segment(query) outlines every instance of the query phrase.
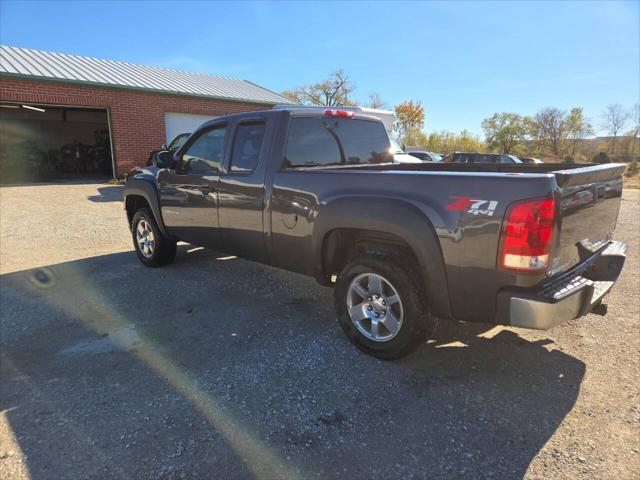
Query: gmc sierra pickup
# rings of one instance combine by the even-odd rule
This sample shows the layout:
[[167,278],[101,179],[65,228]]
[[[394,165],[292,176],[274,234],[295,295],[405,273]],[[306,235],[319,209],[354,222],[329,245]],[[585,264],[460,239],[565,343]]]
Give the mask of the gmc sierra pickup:
[[388,135],[379,119],[348,111],[295,108],[228,115],[203,124],[163,167],[141,167],[129,173],[124,190],[126,211],[137,256],[144,265],[155,267],[171,263],[179,240],[314,277],[321,284],[334,287],[335,306],[341,327],[356,347],[376,357],[388,359],[405,355],[432,333],[436,318],[486,322],[543,330],[591,311],[604,314],[603,298],[619,276],[625,259],[626,245],[612,240],[621,199],[623,165],[483,164],[432,163],[400,164],[393,162]]

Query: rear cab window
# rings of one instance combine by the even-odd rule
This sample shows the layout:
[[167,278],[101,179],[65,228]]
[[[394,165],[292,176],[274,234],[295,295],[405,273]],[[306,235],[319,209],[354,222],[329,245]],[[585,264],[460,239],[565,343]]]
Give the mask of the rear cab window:
[[284,166],[288,168],[314,167],[321,166],[375,164],[393,162],[388,135],[382,123],[365,119],[351,118],[315,117],[292,117],[290,124]]

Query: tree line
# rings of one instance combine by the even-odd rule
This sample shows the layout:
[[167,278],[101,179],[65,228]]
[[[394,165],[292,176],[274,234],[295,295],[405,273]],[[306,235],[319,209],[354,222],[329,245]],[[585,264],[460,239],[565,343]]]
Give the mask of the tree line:
[[503,112],[494,114],[482,122],[482,128],[485,134],[486,148],[507,153],[535,156],[549,156],[567,161],[586,160],[592,156],[604,153],[608,155],[625,155],[634,156],[639,153],[638,142],[640,131],[640,109],[637,104],[627,111],[619,104],[612,104],[607,106],[600,116],[600,129],[608,134],[596,145],[591,139],[596,134],[593,123],[585,116],[582,107],[575,107],[567,111],[556,108],[543,108],[532,116],[522,116],[516,113]]
[[[609,135],[597,143],[592,140],[596,133],[592,121],[586,117],[581,107],[574,107],[567,111],[552,107],[543,108],[531,117],[511,112],[495,113],[482,121],[481,126],[484,133],[484,139],[465,130],[458,133],[446,131],[424,132],[425,111],[420,101],[411,99],[394,106],[394,132],[402,143],[408,146],[417,146],[429,151],[448,153],[454,151],[467,151],[490,152],[550,158],[567,161],[589,161],[599,154],[599,159],[614,155],[635,158],[640,154],[640,105],[636,104],[628,110],[619,104],[609,104],[600,115],[598,127]],[[284,95],[302,104],[324,106],[353,106],[358,104],[353,96],[356,86],[344,70],[335,70],[324,80],[313,84],[305,85],[283,92]],[[363,106],[374,108],[390,108],[377,93],[371,93]]]

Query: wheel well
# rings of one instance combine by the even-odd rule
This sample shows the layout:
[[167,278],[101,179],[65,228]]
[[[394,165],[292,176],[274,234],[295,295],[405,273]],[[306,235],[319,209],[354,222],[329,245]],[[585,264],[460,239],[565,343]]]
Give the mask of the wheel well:
[[127,212],[127,216],[129,224],[131,224],[133,217],[138,210],[142,208],[146,208],[150,209],[150,205],[144,197],[139,195],[128,195],[125,200],[125,207]]
[[379,250],[394,251],[411,265],[416,265],[418,260],[413,250],[402,238],[390,233],[377,231],[357,229],[335,229],[326,234],[323,242],[322,259],[322,269],[327,284],[332,283],[331,279],[333,275],[337,275],[352,258],[371,250]]

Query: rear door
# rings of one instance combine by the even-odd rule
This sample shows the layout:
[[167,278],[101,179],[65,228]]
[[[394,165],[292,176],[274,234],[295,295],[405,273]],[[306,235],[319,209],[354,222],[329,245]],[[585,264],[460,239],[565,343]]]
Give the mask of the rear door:
[[264,233],[265,191],[265,179],[270,147],[268,139],[272,139],[273,121],[268,121],[266,115],[242,120],[236,123],[233,128],[229,158],[225,173],[220,178],[218,195],[219,203],[219,221],[224,251],[249,259],[268,263]]
[[197,245],[217,249],[221,247],[218,217],[218,187],[226,146],[227,124],[216,124],[195,134],[180,152],[176,170],[164,169],[157,174],[160,188],[160,202],[163,220],[170,232],[181,240]]

